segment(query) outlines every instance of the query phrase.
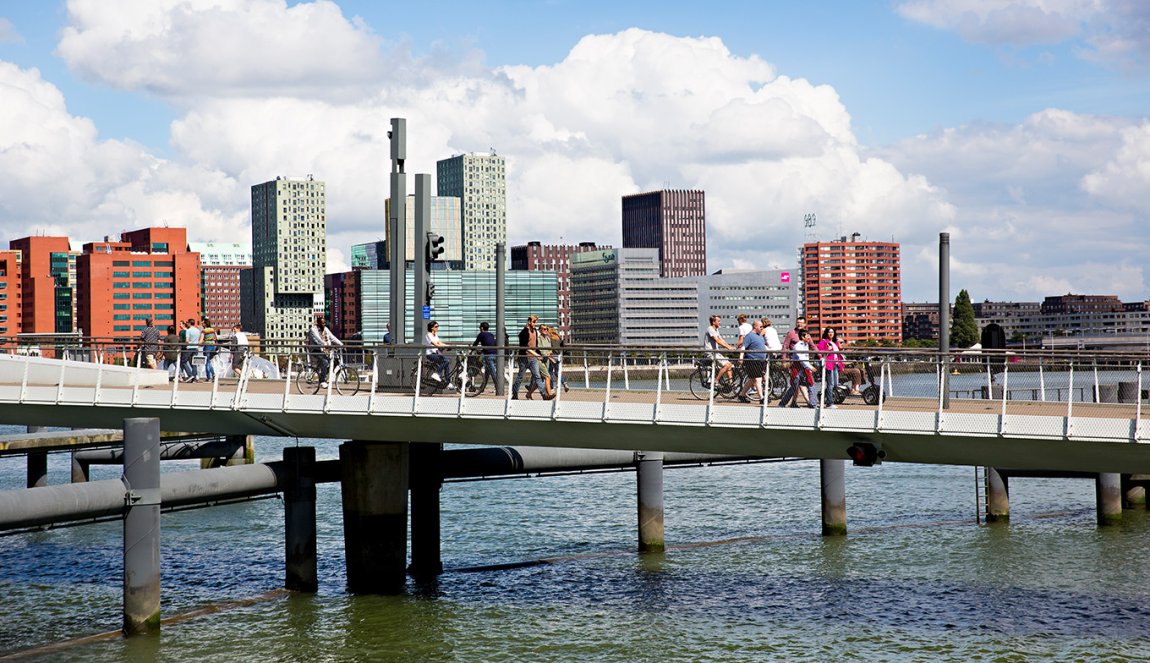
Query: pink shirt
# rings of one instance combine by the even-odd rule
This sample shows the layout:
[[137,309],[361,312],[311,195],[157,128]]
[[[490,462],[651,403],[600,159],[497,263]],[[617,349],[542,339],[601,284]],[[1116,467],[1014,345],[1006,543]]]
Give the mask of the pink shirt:
[[840,349],[837,344],[828,339],[821,339],[818,343],[817,347],[820,352],[824,353],[824,362],[827,371],[838,370],[845,368],[843,357],[839,352]]

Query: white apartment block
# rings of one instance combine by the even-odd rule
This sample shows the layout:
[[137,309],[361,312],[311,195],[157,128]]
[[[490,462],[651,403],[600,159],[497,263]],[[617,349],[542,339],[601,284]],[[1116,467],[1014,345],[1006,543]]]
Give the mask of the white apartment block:
[[498,242],[506,243],[507,231],[506,200],[506,171],[504,158],[493,153],[460,154],[437,162],[437,195],[442,196],[453,196],[461,199],[463,257],[464,269],[490,271],[495,269],[495,249]]

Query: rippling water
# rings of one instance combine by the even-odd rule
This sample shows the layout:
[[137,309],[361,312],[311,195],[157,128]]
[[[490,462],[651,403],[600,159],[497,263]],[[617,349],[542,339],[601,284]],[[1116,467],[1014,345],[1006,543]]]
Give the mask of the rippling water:
[[[447,484],[443,491],[443,558],[447,571],[433,587],[415,587],[401,597],[352,597],[345,592],[339,487],[319,486],[320,592],[313,596],[275,594],[258,601],[164,626],[161,638],[112,639],[39,654],[45,660],[313,660],[838,660],[989,659],[1141,660],[1150,652],[1150,519],[1144,511],[1126,511],[1121,527],[1100,531],[1094,524],[1093,481],[1036,479],[1012,482],[1010,526],[976,526],[973,469],[899,465],[847,469],[849,537],[820,538],[818,463],[801,462],[667,470],[665,480],[667,554],[643,557],[635,555],[635,492],[633,472]],[[121,530],[118,522],[0,538],[0,654],[120,627]],[[163,614],[168,615],[265,594],[283,585],[282,504],[276,499],[169,514],[162,521]],[[23,480],[23,459],[0,459],[0,488],[18,487]],[[278,459],[285,440],[259,438],[258,459]],[[51,460],[51,482],[67,481],[67,455]],[[498,570],[464,569],[547,558],[546,564]],[[336,458],[336,442],[313,441],[321,458]],[[118,476],[117,468],[94,468],[94,479]],[[165,472],[194,468],[197,464],[165,463]]]

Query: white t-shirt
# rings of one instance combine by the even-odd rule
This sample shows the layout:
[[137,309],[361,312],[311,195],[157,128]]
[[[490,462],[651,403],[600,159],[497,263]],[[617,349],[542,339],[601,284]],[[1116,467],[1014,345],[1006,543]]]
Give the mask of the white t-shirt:
[[707,338],[705,342],[705,348],[718,350],[722,347],[717,340],[721,338],[719,331],[712,326],[707,326]]
[[766,342],[767,350],[782,350],[782,345],[777,331],[773,326],[765,327],[763,334]]
[[[753,328],[752,324],[745,322],[738,325],[738,331],[740,340],[748,334],[752,332]],[[741,340],[740,343],[741,346]]]
[[242,331],[235,331],[234,336],[235,342],[237,346],[245,346],[249,345],[249,341],[248,337],[246,333]]
[[432,347],[428,348],[426,352],[427,355],[432,355],[441,354],[440,348],[435,345],[441,342],[440,341],[437,335],[430,331],[425,334],[424,344]]

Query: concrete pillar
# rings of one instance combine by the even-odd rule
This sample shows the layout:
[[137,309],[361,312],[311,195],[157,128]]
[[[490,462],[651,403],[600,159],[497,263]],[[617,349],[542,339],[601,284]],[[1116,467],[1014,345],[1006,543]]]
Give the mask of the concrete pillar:
[[124,541],[123,560],[123,631],[126,636],[158,632],[160,627],[160,422],[157,417],[124,419],[124,481],[130,493],[125,512],[123,530]]
[[1132,475],[1122,474],[1122,484],[1123,502],[1124,508],[1130,509],[1135,508],[1145,508],[1147,503],[1145,486],[1132,482]]
[[305,592],[316,592],[318,588],[317,557],[316,498],[315,468],[316,456],[314,447],[289,447],[284,449],[283,456],[288,473],[288,480],[284,490],[285,513],[285,587],[290,590]]
[[636,452],[638,511],[638,552],[663,552],[665,548],[664,517],[663,452]]
[[845,460],[825,459],[820,461],[821,491],[822,521],[822,535],[827,536],[841,536],[847,533],[845,482]]
[[411,555],[410,574],[417,579],[430,579],[442,573],[441,548],[440,492],[442,484],[442,472],[440,466],[443,444],[415,444],[410,450],[411,540]]
[[1096,478],[1097,519],[1099,526],[1110,526],[1120,524],[1122,512],[1122,496],[1120,474],[1114,473],[1099,473]]
[[[43,451],[32,451],[27,454],[27,481],[26,485],[28,488],[48,486],[47,471],[47,453]],[[48,427],[28,425],[26,429],[28,433],[35,433],[46,431]]]
[[1008,478],[1000,474],[995,468],[986,467],[986,522],[1009,522],[1009,491]]
[[345,548],[348,588],[352,593],[373,594],[398,594],[404,591],[406,584],[407,502],[409,462],[409,445],[405,443],[385,443],[350,441],[340,446]]

